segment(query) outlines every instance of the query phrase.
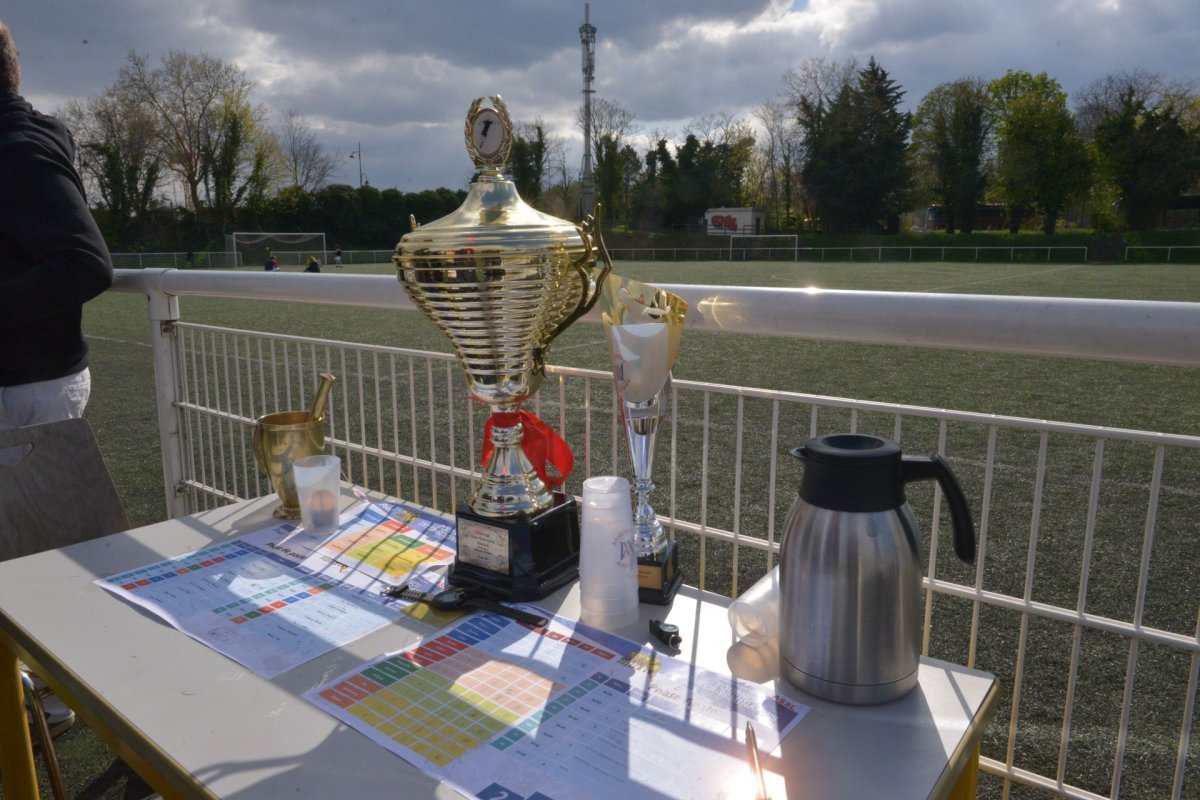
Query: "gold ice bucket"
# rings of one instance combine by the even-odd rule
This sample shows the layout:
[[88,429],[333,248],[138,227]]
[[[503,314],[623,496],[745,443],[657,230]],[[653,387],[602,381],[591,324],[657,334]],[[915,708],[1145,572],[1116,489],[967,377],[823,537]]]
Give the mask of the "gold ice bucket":
[[252,436],[252,448],[258,468],[267,476],[281,503],[273,512],[275,517],[283,519],[299,519],[301,514],[292,467],[297,459],[324,453],[324,414],[310,419],[310,411],[284,411],[263,415],[257,419]]

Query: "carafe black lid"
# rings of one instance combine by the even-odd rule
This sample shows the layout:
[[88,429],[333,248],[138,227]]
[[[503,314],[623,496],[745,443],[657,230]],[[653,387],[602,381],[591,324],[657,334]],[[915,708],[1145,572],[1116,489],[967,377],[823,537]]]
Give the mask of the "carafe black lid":
[[810,460],[831,464],[851,466],[875,466],[899,462],[901,458],[901,449],[898,443],[881,437],[862,434],[850,434],[844,433],[811,438],[804,446],[793,451],[793,455],[802,455]]
[[837,511],[858,512],[878,512],[897,508],[905,503],[904,484],[915,481],[936,480],[947,501],[953,522],[955,553],[965,563],[972,564],[975,556],[974,524],[963,491],[944,458],[939,455],[903,455],[899,444],[881,437],[859,434],[834,434],[811,439],[791,453],[804,461],[804,474],[799,493],[801,498],[813,506]]
[[805,469],[800,489],[800,496],[813,506],[841,511],[862,512],[882,511],[898,507],[905,502],[901,473],[902,451],[896,442],[877,436],[843,433],[812,438],[803,445],[791,453],[804,461]]

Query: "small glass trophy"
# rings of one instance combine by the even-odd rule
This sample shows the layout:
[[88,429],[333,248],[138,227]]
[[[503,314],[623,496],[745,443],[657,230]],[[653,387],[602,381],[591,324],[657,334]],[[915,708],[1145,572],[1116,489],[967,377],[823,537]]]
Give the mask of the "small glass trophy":
[[635,480],[634,538],[637,550],[639,594],[641,602],[665,605],[671,602],[683,579],[678,569],[677,544],[668,538],[649,501],[649,494],[654,488],[652,474],[655,443],[664,415],[664,406],[670,395],[671,370],[677,358],[687,305],[681,298],[650,286],[610,274],[605,280],[602,293],[603,321],[610,348],[616,391],[631,456]]

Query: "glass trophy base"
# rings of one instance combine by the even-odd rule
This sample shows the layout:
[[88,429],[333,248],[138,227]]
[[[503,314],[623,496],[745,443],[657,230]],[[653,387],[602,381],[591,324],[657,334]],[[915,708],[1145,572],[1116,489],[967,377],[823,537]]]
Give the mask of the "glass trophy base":
[[478,589],[491,598],[512,601],[540,600],[578,577],[580,530],[578,507],[574,497],[555,492],[555,504],[544,512],[515,519],[500,519],[477,514],[464,504],[456,514],[458,550],[449,580],[450,585]]
[[678,568],[677,543],[672,541],[661,554],[638,557],[638,573],[639,599],[641,603],[668,605],[673,601],[675,595],[682,583],[683,577]]

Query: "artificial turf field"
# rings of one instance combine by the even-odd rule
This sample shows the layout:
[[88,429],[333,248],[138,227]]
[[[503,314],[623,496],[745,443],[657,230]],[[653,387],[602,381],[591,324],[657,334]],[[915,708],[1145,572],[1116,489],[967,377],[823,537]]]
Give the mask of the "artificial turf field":
[[[1187,434],[1200,434],[1200,370],[894,347],[706,334],[685,337],[675,374],[678,378],[999,414]],[[1200,302],[1200,270],[1194,265],[1111,265],[1040,263],[957,264],[953,263],[621,262],[614,265],[618,274],[652,283],[681,283],[1042,296],[1066,296]],[[85,327],[92,350],[93,394],[87,413],[135,526],[164,517],[150,350],[144,300],[136,295],[109,293],[86,306]],[[411,312],[364,312],[325,306],[182,298],[184,319],[230,327],[446,351],[449,343],[421,315]],[[109,753],[80,724],[59,741],[73,797],[124,797],[126,778]],[[1122,797],[1163,797],[1161,773],[1178,743],[1152,725],[1130,740],[1130,759],[1149,765],[1122,785]],[[577,324],[554,343],[550,363],[605,369],[609,358],[598,327]],[[1100,764],[1073,779],[1104,794],[1106,741],[1097,742]],[[1057,752],[1058,730],[1022,730],[1023,734],[1052,761]],[[390,264],[347,266],[346,273],[393,274]],[[1139,681],[1174,683],[1178,671],[1165,668],[1161,675],[1140,671]],[[1197,789],[1197,757],[1193,757],[1184,795]],[[1197,616],[1193,592],[1181,595],[1184,615]],[[999,782],[985,777],[980,796],[999,796]],[[1110,692],[1120,693],[1124,664],[1117,663]],[[1045,797],[1050,795],[1018,787],[1011,797]],[[1105,740],[1116,734],[1105,719],[1095,735]],[[1180,564],[1180,578],[1193,575],[1194,562]],[[985,746],[985,754],[1003,758],[1003,754]],[[1005,709],[996,716],[1006,729]]]

